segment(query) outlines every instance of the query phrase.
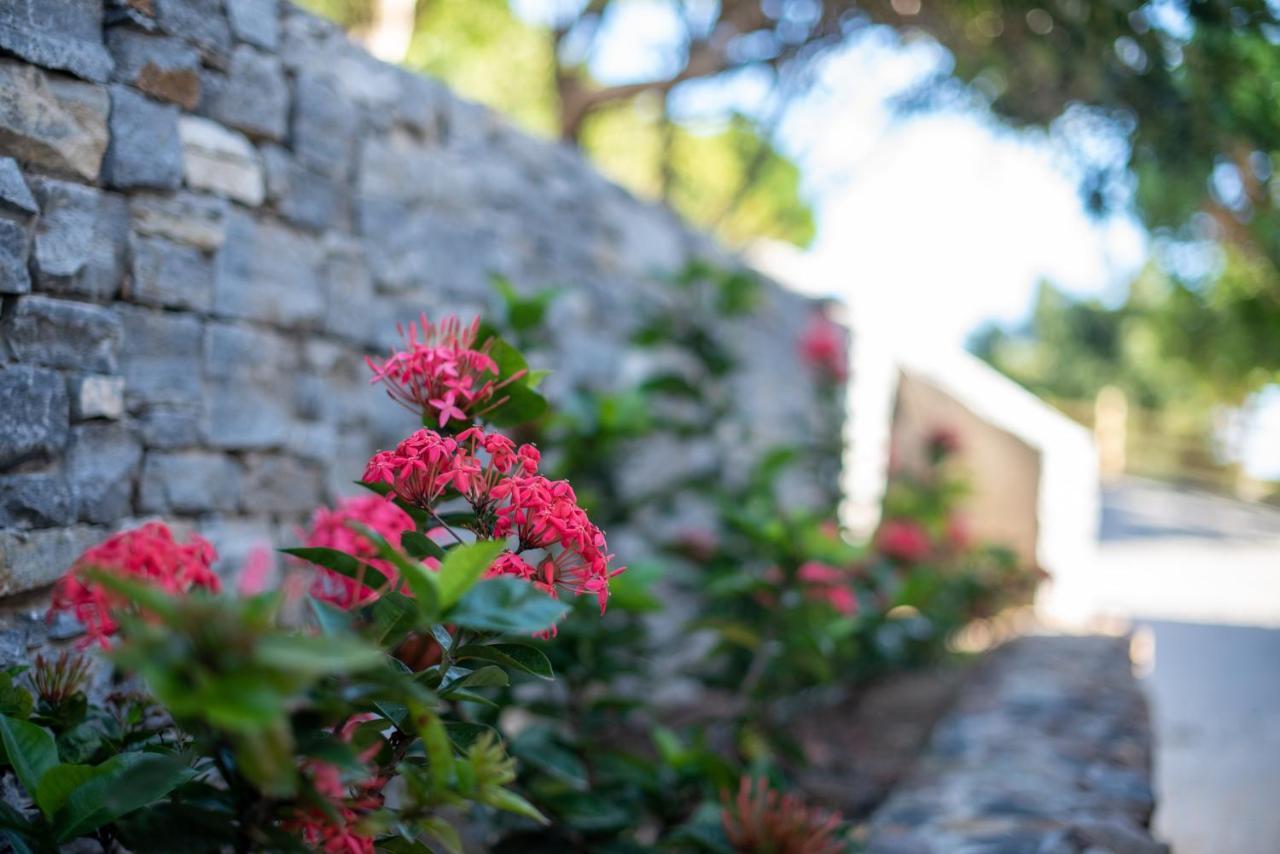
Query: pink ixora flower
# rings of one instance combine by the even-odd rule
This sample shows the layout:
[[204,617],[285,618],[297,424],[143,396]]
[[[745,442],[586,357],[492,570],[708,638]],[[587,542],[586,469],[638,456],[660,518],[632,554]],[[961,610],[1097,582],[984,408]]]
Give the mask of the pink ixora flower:
[[931,549],[930,537],[920,524],[910,519],[889,519],[882,524],[876,538],[876,545],[881,552],[892,559],[907,563],[918,562],[927,556]]
[[820,311],[815,311],[799,342],[799,351],[802,358],[810,365],[832,381],[841,382],[847,378],[848,371],[845,338],[842,328]]
[[848,571],[814,561],[808,561],[798,568],[796,578],[804,585],[806,595],[813,600],[825,602],[843,616],[853,616],[858,610],[857,600],[850,586],[852,579]]
[[365,359],[373,373],[372,382],[384,382],[390,397],[410,409],[434,420],[442,428],[451,421],[465,422],[501,404],[505,398],[499,394],[502,388],[521,377],[523,371],[499,380],[500,368],[490,354],[492,338],[477,345],[480,322],[478,318],[464,327],[456,316],[448,316],[437,325],[422,315],[419,321],[397,329],[405,340],[403,349],[396,350],[380,362],[369,358]]
[[406,438],[393,451],[379,451],[368,462],[363,479],[369,483],[387,483],[393,488],[388,497],[398,497],[425,510],[431,507],[451,484],[461,492],[466,489],[474,472],[460,463],[457,441],[427,429],[420,429]]
[[170,595],[187,593],[194,588],[204,588],[216,592],[220,590],[220,580],[210,567],[218,556],[209,542],[193,533],[185,543],[176,541],[170,529],[162,523],[150,522],[137,529],[118,533],[83,554],[54,588],[49,614],[70,613],[85,626],[86,636],[79,644],[82,648],[96,641],[104,647],[108,646],[107,638],[119,628],[112,611],[129,604],[119,595],[109,591],[83,574],[91,569],[115,573],[149,584]]
[[[342,500],[336,509],[319,508],[315,511],[311,527],[304,540],[306,546],[336,549],[359,558],[387,578],[390,589],[394,589],[399,576],[393,565],[376,557],[376,548],[352,526],[353,522],[367,526],[395,546],[399,548],[402,534],[415,528],[412,518],[393,502],[377,495],[368,495]],[[379,581],[375,584],[351,578],[319,567],[311,586],[311,596],[346,610],[362,607],[373,602],[388,588]]]

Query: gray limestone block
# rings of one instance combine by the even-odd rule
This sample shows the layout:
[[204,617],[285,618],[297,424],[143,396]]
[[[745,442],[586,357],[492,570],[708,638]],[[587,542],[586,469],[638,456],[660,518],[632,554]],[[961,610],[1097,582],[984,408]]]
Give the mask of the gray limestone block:
[[119,318],[109,308],[34,295],[21,298],[14,309],[0,323],[0,339],[16,361],[58,368],[67,368],[99,373],[115,373],[123,331]]
[[275,560],[273,526],[263,519],[231,517],[223,515],[203,516],[198,523],[198,533],[213,543],[219,558],[214,564],[213,569],[226,580],[234,578],[245,566],[248,561],[257,558],[263,550],[274,564]]
[[199,112],[223,124],[255,137],[276,140],[283,139],[286,133],[289,109],[289,92],[281,60],[247,45],[238,45],[232,55],[229,71],[225,74],[205,73],[202,77]]
[[260,156],[247,138],[208,119],[194,116],[183,116],[179,123],[185,181],[193,189],[206,190],[253,207],[261,204],[265,194],[263,168]]
[[112,69],[112,58],[102,43],[103,0],[6,0],[0,7],[0,48],[46,68],[63,70],[92,81],[101,82],[106,80]]
[[0,294],[21,294],[28,293],[32,287],[28,265],[28,260],[32,238],[30,222],[12,219],[7,216],[0,215]]
[[0,528],[44,528],[70,524],[74,519],[74,504],[67,480],[60,474],[41,472],[5,475],[0,475]]
[[57,373],[25,365],[0,366],[0,468],[6,468],[33,458],[51,457],[60,453],[67,441],[69,430],[69,410],[65,384]]
[[239,465],[232,459],[222,454],[203,451],[183,451],[179,452],[148,452],[144,460],[139,497],[139,509],[145,513],[158,513],[197,514],[215,511],[235,511],[239,503],[241,473]]
[[350,170],[355,132],[354,111],[329,78],[311,74],[300,74],[296,81],[291,123],[290,141],[298,161],[316,172],[335,178],[346,178]]
[[193,316],[118,304],[115,309],[121,320],[124,330],[121,371],[126,379],[125,392],[126,406],[137,412],[151,405],[175,405],[193,408],[201,406],[203,392],[201,374],[203,323]]
[[232,31],[236,38],[273,52],[279,46],[279,9],[278,0],[226,0],[228,16]]
[[347,219],[348,197],[345,185],[329,177],[311,172],[297,163],[289,163],[288,168],[288,178],[287,189],[276,205],[284,218],[298,227],[317,232],[321,232],[341,225]]
[[111,89],[110,143],[103,168],[103,179],[107,185],[119,188],[144,188],[174,189],[180,185],[183,177],[183,149],[178,130],[179,111],[175,106],[156,102],[126,87],[117,85]]
[[128,220],[125,199],[119,195],[68,182],[37,178],[31,182],[43,212],[36,229],[34,269],[36,289],[50,294],[107,300],[116,294],[124,275]]
[[142,447],[137,438],[120,423],[97,422],[77,425],[73,429],[65,466],[66,476],[70,484],[78,517],[82,521],[109,525],[131,514],[133,489],[142,459]]
[[17,61],[0,59],[0,150],[26,163],[92,180],[98,177],[108,140],[107,120],[109,112],[109,100],[104,87],[47,74],[39,69]]
[[324,313],[324,299],[318,279],[318,272],[322,257],[322,246],[316,239],[270,221],[258,222],[240,212],[233,212],[228,222],[227,241],[217,255],[214,313],[221,316],[250,319],[290,327],[317,325]]
[[34,214],[40,211],[16,160],[10,157],[0,157],[0,205],[3,205],[20,214]]
[[176,36],[193,45],[198,49],[206,63],[223,68],[229,61],[232,43],[230,26],[225,13],[223,0],[151,0],[159,28],[170,35]]
[[200,443],[203,414],[202,407],[188,406],[156,405],[146,407],[135,421],[135,425],[146,447],[155,449],[168,450],[193,447]]
[[232,449],[258,449],[283,446],[287,440],[293,419],[292,400],[287,384],[297,359],[292,343],[275,334],[240,326],[211,323],[206,333],[204,353],[204,368],[206,376],[204,438],[211,446]]
[[145,33],[128,27],[115,27],[108,32],[107,43],[116,63],[113,80],[127,84],[157,99],[174,103],[189,110],[195,108],[200,98],[200,57],[196,49],[175,37]]
[[124,378],[120,376],[108,376],[93,374],[70,376],[67,383],[73,421],[84,421],[94,419],[118,420],[124,415]]
[[212,307],[214,270],[212,259],[196,247],[180,244],[158,237],[147,237],[134,234],[131,238],[132,273],[123,297],[137,303],[175,308],[184,308],[205,311]]
[[61,577],[76,559],[88,548],[100,541],[104,533],[103,529],[80,525],[69,527],[29,531],[14,530],[0,531],[0,596],[5,596],[50,585]]
[[42,289],[63,291],[83,274],[93,254],[96,221],[100,211],[101,191],[85,185],[53,179],[36,179],[34,183],[39,200],[41,215],[35,235],[33,272]]
[[249,455],[245,461],[245,474],[242,484],[243,492],[242,503],[245,510],[253,513],[301,517],[315,509],[323,500],[324,479],[322,467],[313,462],[305,463],[287,455]]
[[130,198],[129,205],[131,226],[136,234],[162,237],[206,251],[216,251],[225,241],[228,204],[227,199],[179,191],[172,194],[139,194]]

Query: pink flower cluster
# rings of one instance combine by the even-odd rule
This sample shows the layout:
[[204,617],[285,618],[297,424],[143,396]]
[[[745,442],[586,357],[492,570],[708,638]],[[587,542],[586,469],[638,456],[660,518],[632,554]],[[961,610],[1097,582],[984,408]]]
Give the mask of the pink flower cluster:
[[[355,784],[350,793],[337,766],[321,760],[307,760],[303,767],[317,793],[329,803],[328,811],[314,806],[301,808],[284,824],[284,828],[299,835],[310,849],[328,854],[375,854],[374,840],[358,827],[362,816],[380,809],[384,802],[382,791],[388,781],[384,777],[372,776]],[[356,726],[373,716],[357,715],[341,728],[339,738],[350,744]],[[376,742],[360,755],[361,762],[368,763],[381,747],[381,742]]]
[[363,579],[354,579],[320,567],[311,586],[311,596],[345,610],[362,607],[373,602],[387,589],[394,589],[398,580],[398,573],[392,564],[379,558],[373,545],[350,524],[359,523],[373,530],[394,546],[400,547],[402,534],[415,528],[412,518],[394,503],[375,494],[342,500],[336,509],[319,508],[315,511],[311,527],[305,536],[305,546],[339,550],[358,558],[385,576],[390,585],[373,587]]
[[[588,519],[567,481],[550,481],[537,473],[541,455],[530,444],[518,445],[502,435],[471,427],[454,439],[423,428],[411,435],[392,451],[380,451],[370,460],[363,477],[367,482],[390,484],[392,495],[431,511],[450,487],[469,503],[475,514],[478,536],[516,539],[513,550],[499,557],[488,574],[512,575],[532,581],[549,592],[564,590],[598,597],[603,611],[608,597],[608,579],[622,570],[609,568],[610,559],[603,533]],[[541,551],[531,564],[524,554],[531,551]]]
[[220,590],[220,580],[210,567],[218,557],[210,543],[193,533],[185,544],[177,541],[164,523],[150,522],[138,529],[121,532],[85,552],[55,587],[49,614],[71,613],[84,625],[87,635],[79,644],[82,648],[96,641],[104,647],[108,646],[108,639],[119,627],[111,612],[127,604],[123,598],[84,576],[85,570],[94,569],[116,573],[149,584],[168,594],[183,594],[194,588],[203,588],[216,592]]
[[842,382],[847,378],[848,368],[844,331],[820,311],[814,313],[799,342],[799,351],[801,356],[807,363],[833,382]]
[[851,586],[852,580],[848,571],[815,561],[808,561],[799,567],[796,578],[804,585],[806,595],[813,600],[825,602],[841,615],[852,616],[857,613],[858,603]]
[[880,552],[893,559],[905,563],[919,562],[929,555],[932,545],[928,534],[921,525],[911,519],[889,519],[882,524],[876,538],[876,545]]
[[385,383],[390,397],[410,409],[438,421],[441,429],[451,421],[466,422],[502,403],[502,399],[495,397],[501,388],[518,379],[521,373],[499,381],[499,367],[489,353],[493,343],[489,339],[477,346],[480,322],[478,318],[465,327],[455,316],[449,316],[436,326],[422,314],[419,323],[397,328],[405,341],[404,349],[393,351],[384,361],[366,360],[373,373],[372,381]]

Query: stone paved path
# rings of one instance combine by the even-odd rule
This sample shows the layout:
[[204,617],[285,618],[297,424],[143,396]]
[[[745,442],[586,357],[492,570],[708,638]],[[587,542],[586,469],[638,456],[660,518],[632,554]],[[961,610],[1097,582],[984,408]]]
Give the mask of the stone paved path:
[[1275,804],[1280,781],[1280,514],[1274,510],[1140,481],[1126,481],[1108,488],[1103,495],[1102,542],[1092,589],[1094,613],[1129,620],[1149,658],[1146,686],[1151,698],[1156,740],[1157,835],[1170,843],[1177,854],[1273,854],[1280,851],[1280,811]]
[[868,849],[872,854],[1071,854],[1108,851],[1124,854],[1158,854],[1166,849],[1152,839],[1146,827],[1153,805],[1150,783],[1150,738],[1145,701],[1130,669],[1127,641],[1115,637],[1024,637],[997,651],[964,689],[959,702],[934,731],[929,749],[909,777],[871,819]]

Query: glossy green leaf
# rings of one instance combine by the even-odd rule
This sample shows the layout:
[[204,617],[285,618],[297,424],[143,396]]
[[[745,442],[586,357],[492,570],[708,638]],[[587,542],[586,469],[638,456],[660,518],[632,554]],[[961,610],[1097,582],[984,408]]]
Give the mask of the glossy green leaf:
[[58,830],[58,839],[63,842],[83,835],[115,819],[160,799],[193,776],[192,770],[172,757],[154,754],[132,753],[118,756],[98,767],[99,773],[76,788],[68,796],[54,823]]
[[441,609],[447,609],[460,599],[481,577],[506,546],[502,540],[484,540],[471,544],[459,546],[448,551],[436,575],[439,586],[439,601]]
[[50,732],[34,724],[0,715],[0,742],[3,746],[7,761],[28,793],[34,796],[38,789],[39,782],[47,771],[60,763],[54,738]]
[[512,578],[496,578],[481,581],[471,588],[448,613],[446,622],[477,630],[511,633],[533,634],[551,627],[566,613],[568,607],[538,590],[529,582]]
[[542,651],[533,647],[516,644],[492,644],[484,645],[474,644],[462,647],[454,656],[459,660],[476,659],[494,662],[503,666],[520,670],[546,680],[554,679],[554,672],[550,661]]
[[71,793],[82,784],[103,772],[101,767],[76,764],[60,764],[52,767],[44,774],[36,788],[34,799],[42,812],[48,817],[52,817],[64,804]]
[[388,586],[388,579],[381,571],[366,562],[339,550],[319,547],[299,547],[279,550],[283,553],[297,557],[364,584],[370,588],[381,589]]
[[446,553],[443,547],[425,535],[414,531],[407,531],[401,534],[401,544],[407,554],[414,558],[421,559],[432,557],[439,559],[444,559]]

